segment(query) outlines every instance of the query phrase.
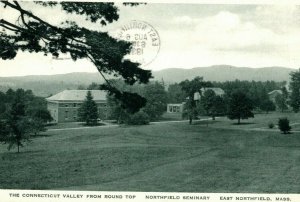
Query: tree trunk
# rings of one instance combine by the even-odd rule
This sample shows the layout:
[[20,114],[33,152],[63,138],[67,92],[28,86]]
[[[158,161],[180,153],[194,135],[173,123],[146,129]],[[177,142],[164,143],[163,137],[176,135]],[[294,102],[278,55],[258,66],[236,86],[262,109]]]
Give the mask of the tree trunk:
[[215,116],[213,114],[212,119],[213,120],[215,120]]
[[18,153],[19,153],[20,142],[19,144],[19,142],[17,143]]
[[122,124],[122,116],[123,114],[121,110],[118,116],[118,121],[117,119],[118,124]]
[[240,116],[238,119],[238,124],[240,124]]
[[191,126],[192,122],[192,116],[190,114],[189,119],[189,123]]

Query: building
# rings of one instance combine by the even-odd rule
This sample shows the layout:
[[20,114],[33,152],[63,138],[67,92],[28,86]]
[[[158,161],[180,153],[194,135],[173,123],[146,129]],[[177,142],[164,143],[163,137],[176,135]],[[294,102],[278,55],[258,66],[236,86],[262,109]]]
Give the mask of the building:
[[[47,103],[47,107],[53,119],[53,121],[57,123],[62,122],[73,122],[78,121],[78,110],[86,98],[88,90],[66,90],[47,98],[46,97]],[[108,115],[108,111],[106,93],[105,91],[97,90],[90,90],[94,100],[97,104],[99,116],[100,119],[107,119]]]
[[167,113],[182,113],[183,111],[183,109],[184,103],[180,103],[182,104],[167,104]]
[[210,90],[214,91],[214,93],[218,96],[224,96],[225,94],[224,90],[220,88],[212,87],[207,87],[205,88],[201,88],[199,92],[194,93],[194,100],[199,101],[201,100],[201,96],[205,94],[204,93],[208,90]]
[[276,96],[281,95],[283,94],[282,90],[274,90],[268,93],[269,99],[275,103],[276,103]]
[[[217,96],[224,96],[225,94],[224,90],[220,88],[210,87],[206,87],[208,88],[201,88],[199,91],[199,92],[194,93],[194,99],[198,104],[201,99],[202,94],[203,95],[205,91],[210,90],[214,91]],[[184,108],[185,102],[178,104],[167,104],[167,113],[182,113]],[[188,97],[185,99],[189,99]]]

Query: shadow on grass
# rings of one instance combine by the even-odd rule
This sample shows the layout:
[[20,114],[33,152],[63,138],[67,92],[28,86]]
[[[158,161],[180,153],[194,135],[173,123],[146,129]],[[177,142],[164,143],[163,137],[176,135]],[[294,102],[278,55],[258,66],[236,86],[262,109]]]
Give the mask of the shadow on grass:
[[251,125],[256,123],[250,122],[242,122],[240,123],[232,123],[232,125]]
[[53,135],[46,134],[48,135],[42,134],[35,134],[37,135],[33,135],[29,136],[32,138],[45,137],[49,137]]
[[86,127],[92,127],[96,126],[94,127],[98,126],[102,126],[107,125],[103,123],[89,124],[89,125],[85,123],[81,123],[78,125]]
[[214,120],[202,121],[200,120],[202,119],[193,121],[192,125],[210,125],[215,124],[221,122],[221,121]]
[[24,155],[27,156],[29,154],[39,154],[45,152],[45,150],[41,150],[27,151],[22,151],[22,148],[20,148],[20,152],[18,153],[16,148],[14,148],[9,151],[5,151],[7,152],[2,153],[1,158],[3,160],[7,160],[7,159],[9,160],[16,157],[22,157],[23,159]]

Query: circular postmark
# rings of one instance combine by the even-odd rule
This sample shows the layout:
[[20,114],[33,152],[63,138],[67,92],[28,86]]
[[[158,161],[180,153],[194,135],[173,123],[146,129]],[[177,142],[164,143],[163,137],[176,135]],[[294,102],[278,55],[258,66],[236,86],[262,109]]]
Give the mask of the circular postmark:
[[160,38],[158,32],[151,25],[147,23],[142,21],[137,21],[135,20],[123,26],[117,31],[117,35],[116,37],[122,40],[127,41],[132,43],[132,48],[129,54],[124,57],[134,62],[140,63],[144,67],[151,63],[156,57],[160,49]]

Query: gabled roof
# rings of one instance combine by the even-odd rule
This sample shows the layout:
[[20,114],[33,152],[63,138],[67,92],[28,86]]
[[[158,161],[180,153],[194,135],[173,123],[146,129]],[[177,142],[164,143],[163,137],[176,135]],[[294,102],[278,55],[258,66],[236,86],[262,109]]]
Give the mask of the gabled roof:
[[214,91],[216,95],[220,96],[225,94],[224,90],[220,88],[214,87],[208,87],[204,88],[201,88],[200,90],[202,94],[206,91],[209,90],[210,90]]
[[[51,101],[81,101],[85,100],[87,93],[89,90],[65,90],[61,92],[50,97],[46,98],[46,100]],[[99,90],[90,90],[90,91],[93,97],[94,101],[105,101],[107,93],[105,91]]]
[[270,95],[277,93],[275,94],[282,94],[282,90],[274,90],[268,93]]
[[205,88],[201,88],[200,91],[201,93],[198,92],[194,93],[194,100],[200,100],[201,96],[203,95],[205,91],[210,90],[214,91],[217,96],[221,96],[225,94],[224,90],[220,88],[214,87],[207,87]]

